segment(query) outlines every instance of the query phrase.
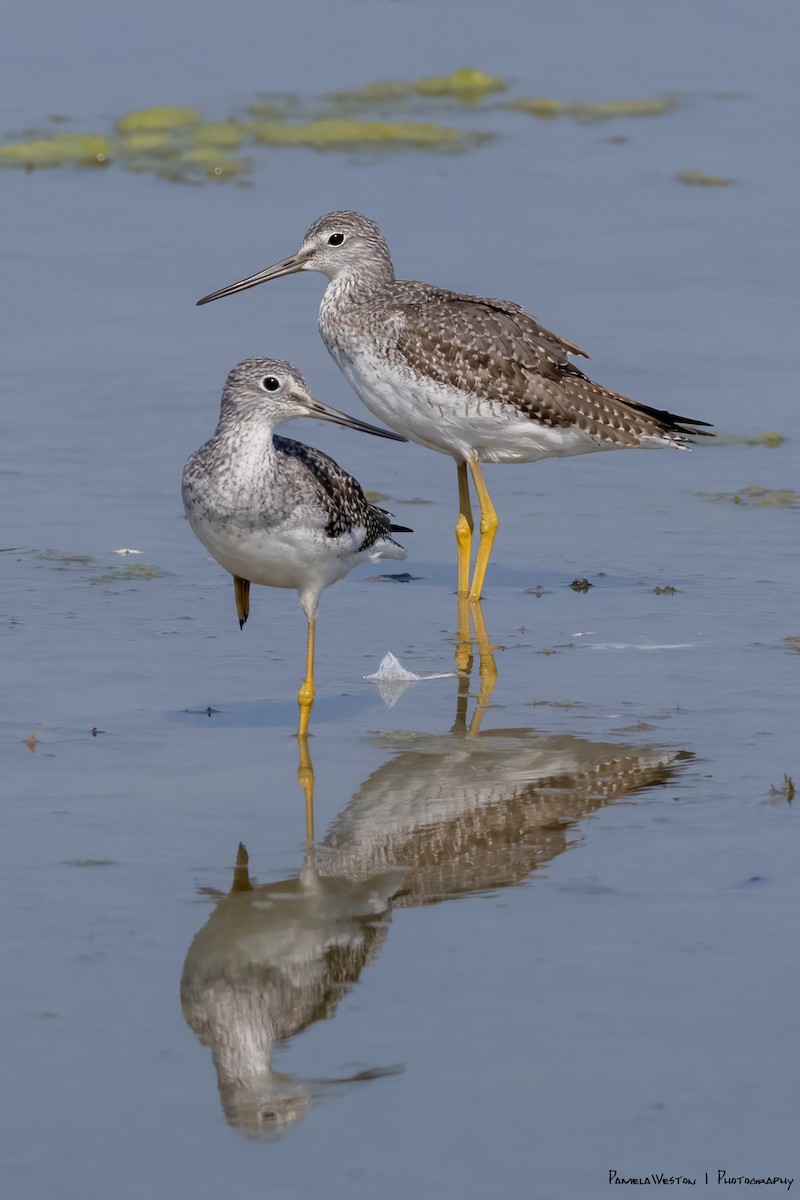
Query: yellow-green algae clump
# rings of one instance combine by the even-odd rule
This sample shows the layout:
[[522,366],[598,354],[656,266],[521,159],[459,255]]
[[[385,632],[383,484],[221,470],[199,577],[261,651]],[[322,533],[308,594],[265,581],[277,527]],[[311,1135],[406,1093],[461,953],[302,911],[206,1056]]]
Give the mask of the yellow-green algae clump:
[[414,96],[449,97],[469,101],[481,99],[488,94],[505,90],[506,85],[504,80],[475,68],[459,68],[448,75],[424,77],[413,81],[374,81],[356,89],[339,91],[329,94],[328,98],[338,103],[371,104],[401,100]]
[[676,177],[679,182],[686,185],[713,188],[730,186],[733,181],[725,177],[709,175],[695,170],[689,170],[678,173]]
[[291,125],[270,121],[255,122],[248,128],[256,140],[262,144],[307,146],[319,149],[347,146],[403,146],[420,148],[464,145],[484,139],[492,135],[467,134],[455,129],[432,123],[367,121],[336,118],[322,118],[317,120]]
[[203,119],[197,109],[175,106],[155,106],[130,112],[119,118],[116,123],[116,129],[121,135],[151,133],[179,129],[201,124]]
[[249,165],[246,160],[228,156],[212,146],[190,149],[182,155],[180,160],[186,167],[204,172],[210,180],[236,176],[247,170]]
[[800,506],[800,494],[790,489],[773,489],[754,485],[745,487],[734,493],[719,492],[713,493],[697,493],[709,499],[720,501],[729,501],[738,505],[751,505],[761,507],[787,507],[792,508]]
[[668,97],[645,100],[614,100],[592,104],[577,102],[567,102],[545,97],[527,97],[509,101],[504,107],[512,110],[525,112],[540,119],[554,119],[562,117],[568,117],[580,122],[588,123],[619,118],[637,118],[658,116],[674,110],[679,106],[676,97]]
[[53,136],[0,146],[0,165],[15,166],[30,169],[38,167],[53,167],[62,165],[89,166],[105,165],[109,160],[112,152],[109,141],[100,135],[79,133],[58,133]]
[[192,141],[199,146],[206,146],[221,149],[238,149],[242,143],[244,135],[241,126],[237,123],[230,121],[229,122],[207,123],[201,125],[192,131]]

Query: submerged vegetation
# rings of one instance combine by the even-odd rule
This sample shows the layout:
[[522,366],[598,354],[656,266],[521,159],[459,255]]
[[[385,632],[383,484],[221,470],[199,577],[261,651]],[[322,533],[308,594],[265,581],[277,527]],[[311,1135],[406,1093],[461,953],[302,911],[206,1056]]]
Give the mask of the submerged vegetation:
[[[68,118],[61,114],[48,119],[53,128],[32,130],[0,144],[0,166],[33,170],[56,167],[88,168],[109,165],[185,183],[235,179],[245,183],[254,163],[241,153],[244,147],[303,148],[307,150],[371,154],[408,151],[449,152],[470,150],[497,136],[492,129],[465,126],[464,114],[497,115],[501,109],[548,121],[565,118],[581,124],[662,116],[680,107],[676,95],[634,99],[612,99],[592,103],[545,96],[524,96],[498,103],[486,103],[507,90],[509,81],[474,67],[462,67],[445,74],[406,80],[380,80],[314,97],[291,94],[264,95],[220,119],[209,119],[195,106],[159,105],[133,110],[118,117],[106,132],[67,132]],[[684,170],[673,177],[682,183],[704,187],[726,187],[732,180]],[[445,110],[453,120],[444,123],[434,118]],[[620,134],[606,141],[625,142],[627,136]]]
[[523,97],[508,102],[503,106],[510,110],[523,112],[540,119],[571,118],[579,122],[588,123],[620,118],[637,118],[658,116],[675,110],[679,103],[674,96],[662,98],[633,100],[614,100],[596,103],[569,102],[547,97]]
[[731,185],[734,181],[726,177],[716,176],[705,174],[696,170],[688,170],[678,173],[676,177],[677,181],[685,185],[712,188],[726,187]]
[[358,88],[330,93],[327,98],[337,104],[344,106],[372,106],[405,101],[412,97],[429,97],[451,99],[468,103],[479,102],[489,94],[506,90],[506,82],[501,78],[474,68],[463,68],[452,71],[449,75],[425,77],[412,81],[375,81]]
[[800,493],[788,488],[776,489],[753,485],[745,487],[734,493],[724,492],[707,493],[703,492],[697,494],[707,499],[718,501],[729,501],[737,505],[760,507],[787,507],[792,508],[800,506]]

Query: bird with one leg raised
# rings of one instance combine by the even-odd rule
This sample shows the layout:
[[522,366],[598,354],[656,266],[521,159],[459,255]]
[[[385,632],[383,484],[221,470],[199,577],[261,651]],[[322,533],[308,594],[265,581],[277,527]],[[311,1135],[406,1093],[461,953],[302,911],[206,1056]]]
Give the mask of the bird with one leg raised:
[[228,375],[222,395],[220,417],[213,437],[190,456],[183,470],[182,491],[185,513],[194,533],[219,564],[233,576],[240,628],[248,618],[250,583],[297,590],[308,622],[306,673],[298,698],[300,709],[299,737],[306,735],[315,692],[314,677],[315,622],[321,592],[361,562],[405,558],[405,549],[390,535],[411,530],[391,523],[389,514],[367,501],[358,482],[321,451],[273,433],[276,426],[298,417],[317,417],[349,428],[396,440],[403,439],[315,401],[299,371],[286,361],[254,357],[238,364]]

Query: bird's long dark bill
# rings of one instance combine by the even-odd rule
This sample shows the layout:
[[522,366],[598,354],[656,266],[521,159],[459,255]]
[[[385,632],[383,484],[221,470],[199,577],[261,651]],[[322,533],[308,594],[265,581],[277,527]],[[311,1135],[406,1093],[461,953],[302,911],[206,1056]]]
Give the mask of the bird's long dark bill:
[[316,401],[308,410],[308,415],[348,428],[380,437],[401,442],[407,441],[407,439],[389,430],[373,426]]
[[210,302],[250,288],[267,281],[297,272],[303,269],[304,259],[300,254],[296,253],[256,274],[240,281],[211,293],[198,301],[196,305],[203,305]]

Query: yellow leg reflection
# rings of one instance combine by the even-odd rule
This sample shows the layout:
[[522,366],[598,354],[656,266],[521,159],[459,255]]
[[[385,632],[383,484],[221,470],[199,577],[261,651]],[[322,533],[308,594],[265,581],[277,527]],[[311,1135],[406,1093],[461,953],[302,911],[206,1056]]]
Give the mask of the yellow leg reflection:
[[457,623],[455,659],[457,668],[460,673],[471,671],[472,648],[472,641],[469,612],[470,605],[465,597],[459,597],[457,603]]
[[307,652],[306,675],[298,695],[298,701],[300,709],[300,719],[298,733],[298,738],[305,738],[307,734],[310,714],[315,695],[314,670],[315,618],[309,618],[308,623]]
[[313,848],[314,838],[314,771],[306,736],[298,737],[300,753],[298,771],[298,780],[303,790],[305,801],[306,823],[306,837],[309,848]]
[[471,737],[479,733],[485,711],[489,705],[491,697],[497,682],[498,675],[492,647],[490,644],[480,603],[474,602],[469,605],[479,656],[479,691],[475,708],[468,732]]
[[236,605],[240,628],[241,630],[249,617],[249,599],[250,581],[244,579],[238,576],[234,575],[234,584]]
[[469,464],[477,494],[481,512],[480,528],[481,536],[469,597],[470,601],[477,602],[480,598],[492,546],[498,525],[498,518],[489,496],[478,461],[470,460]]
[[458,555],[457,580],[458,597],[467,597],[469,590],[469,577],[472,537],[474,527],[471,506],[466,462],[457,464],[459,503],[459,515],[456,527],[456,535]]

